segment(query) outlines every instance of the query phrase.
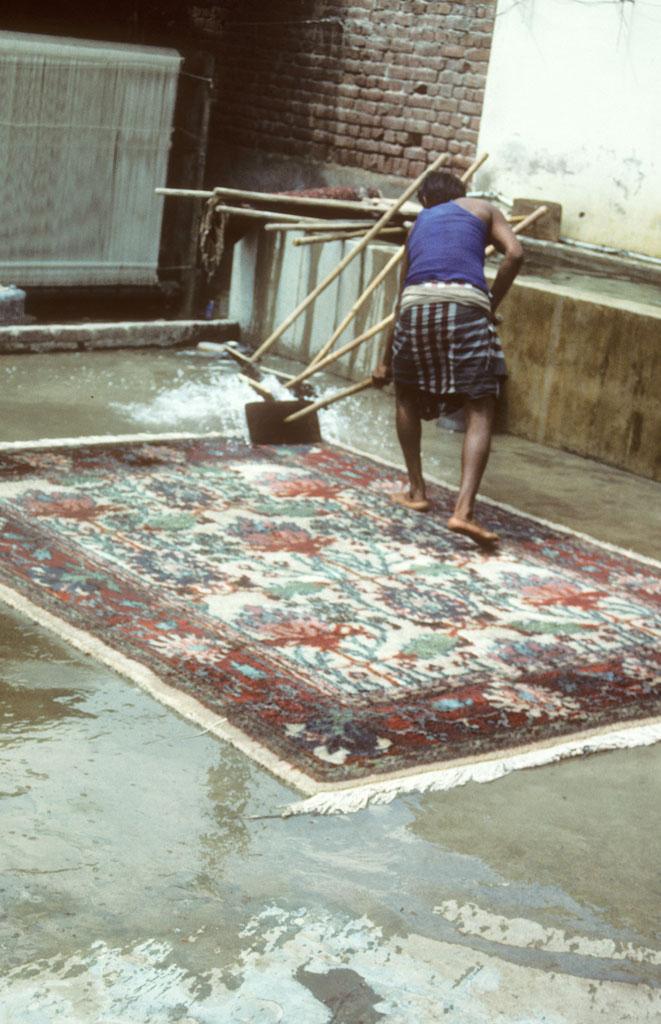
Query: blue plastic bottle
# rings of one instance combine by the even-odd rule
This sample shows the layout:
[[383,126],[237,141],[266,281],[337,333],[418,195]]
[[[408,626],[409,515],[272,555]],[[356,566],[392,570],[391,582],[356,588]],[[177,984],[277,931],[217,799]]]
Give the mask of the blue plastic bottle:
[[26,316],[24,310],[26,295],[25,291],[12,284],[8,286],[0,286],[0,322],[5,324],[18,323],[22,322]]

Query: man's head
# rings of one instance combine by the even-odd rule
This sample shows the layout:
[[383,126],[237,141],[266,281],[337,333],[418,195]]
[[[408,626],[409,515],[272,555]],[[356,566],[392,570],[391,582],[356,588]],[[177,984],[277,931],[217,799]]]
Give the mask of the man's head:
[[417,193],[419,201],[423,207],[428,208],[465,196],[466,188],[463,182],[457,176],[446,170],[439,170],[427,175]]

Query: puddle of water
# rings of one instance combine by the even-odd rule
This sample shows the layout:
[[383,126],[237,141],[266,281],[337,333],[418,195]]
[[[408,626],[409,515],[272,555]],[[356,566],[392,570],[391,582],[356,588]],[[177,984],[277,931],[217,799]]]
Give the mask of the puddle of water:
[[58,720],[68,718],[94,718],[95,716],[77,707],[77,702],[83,699],[83,695],[73,690],[58,688],[43,689],[35,688],[25,689],[0,681],[0,746],[5,746],[17,740],[18,736],[34,733],[36,729],[51,729]]

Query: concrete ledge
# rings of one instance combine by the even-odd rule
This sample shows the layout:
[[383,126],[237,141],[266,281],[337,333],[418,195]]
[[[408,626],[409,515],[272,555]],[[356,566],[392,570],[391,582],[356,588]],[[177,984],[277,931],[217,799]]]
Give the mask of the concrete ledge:
[[572,244],[570,240],[552,241],[532,238],[524,234],[523,238],[526,254],[526,271],[546,273],[557,271],[565,271],[592,277],[614,279],[624,282],[645,284],[658,288],[661,284],[661,259],[625,253],[616,250],[608,251],[602,248],[589,246],[578,243]]
[[192,344],[203,340],[222,341],[239,338],[239,324],[234,320],[155,320],[143,322],[121,322],[4,326],[0,327],[0,353],[8,354],[56,351],[82,351],[120,348],[169,347],[185,344]]
[[499,332],[510,372],[500,422],[507,432],[532,441],[595,458],[631,472],[658,480],[661,476],[658,438],[661,434],[661,419],[657,384],[661,367],[661,308],[606,298],[599,300],[589,294],[522,278],[516,283],[502,306],[504,320]]

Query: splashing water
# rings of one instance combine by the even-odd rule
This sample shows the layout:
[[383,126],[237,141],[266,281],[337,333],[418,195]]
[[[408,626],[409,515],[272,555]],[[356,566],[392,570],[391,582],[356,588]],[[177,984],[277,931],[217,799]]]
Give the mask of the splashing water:
[[157,391],[152,398],[144,402],[124,403],[111,403],[112,407],[142,426],[159,430],[184,429],[202,432],[213,430],[234,437],[248,437],[244,411],[245,404],[255,398],[253,390],[234,373],[230,372],[224,367],[211,367],[205,370],[204,379],[186,380],[167,389]]
[[[202,356],[202,353],[182,352],[188,363],[167,385],[157,386],[151,395],[138,402],[110,403],[111,408],[141,427],[156,432],[175,430],[198,432],[218,431],[226,436],[248,439],[245,404],[260,400],[248,383],[242,379],[238,367],[223,360],[212,360],[206,353],[199,361],[189,362],[190,356]],[[358,446],[365,431],[365,421],[369,421],[371,434],[376,429],[378,436],[386,436],[390,428],[391,412],[376,404],[365,394],[319,411],[323,437],[328,440]],[[277,376],[266,371],[260,379],[277,401],[289,401],[294,397]],[[338,390],[338,379],[324,378],[316,394],[321,398],[329,397]]]

